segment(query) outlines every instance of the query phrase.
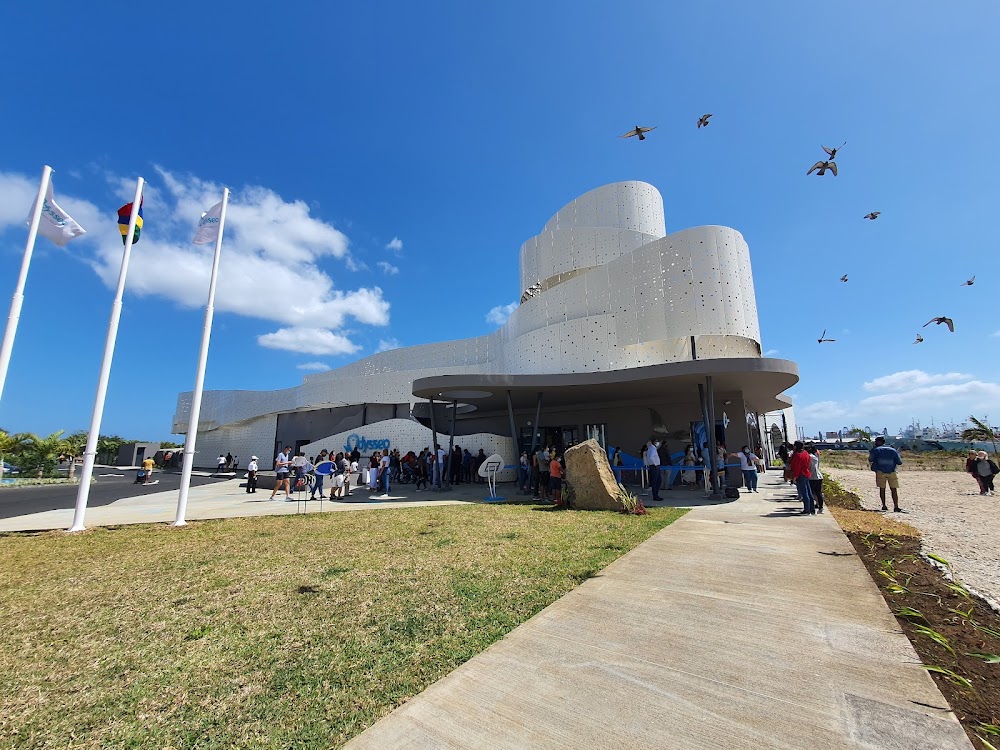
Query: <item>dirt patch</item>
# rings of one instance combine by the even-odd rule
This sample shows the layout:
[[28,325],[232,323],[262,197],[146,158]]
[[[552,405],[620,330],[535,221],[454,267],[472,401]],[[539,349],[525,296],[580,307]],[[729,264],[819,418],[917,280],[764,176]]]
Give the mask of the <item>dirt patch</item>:
[[825,505],[834,516],[845,532],[885,534],[897,536],[905,536],[920,537],[919,531],[914,527],[891,516],[863,508],[862,503],[858,495],[844,488],[843,484],[827,475],[823,481],[823,490]]
[[[1000,608],[1000,568],[997,564],[997,551],[1000,545],[1000,497],[980,497],[975,481],[965,472],[921,471],[900,476],[900,504],[907,512],[899,514],[886,514],[894,520],[899,520],[919,530],[924,550],[936,553],[950,560],[957,576],[976,592]],[[881,504],[872,472],[824,468],[826,476],[839,482],[847,493],[857,494],[863,508],[877,511]]]
[[976,747],[987,750],[993,746],[989,742],[1000,745],[1000,628],[1000,617],[986,603],[969,593],[959,582],[946,579],[939,569],[920,556],[920,539],[912,536],[848,532],[848,536],[899,623]]
[[[900,454],[904,464],[899,468],[899,472],[924,471],[953,471],[964,472],[966,453],[953,451],[931,451],[925,452],[901,451]],[[820,452],[822,465],[825,468],[859,469],[868,470],[868,451],[833,450]]]

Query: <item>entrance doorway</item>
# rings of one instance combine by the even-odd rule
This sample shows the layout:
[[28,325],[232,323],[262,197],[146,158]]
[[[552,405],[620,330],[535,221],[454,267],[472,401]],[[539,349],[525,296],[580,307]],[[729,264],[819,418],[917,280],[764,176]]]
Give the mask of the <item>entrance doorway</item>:
[[605,451],[607,450],[606,435],[606,423],[601,423],[599,424],[591,424],[585,426],[585,439],[593,439],[597,441]]

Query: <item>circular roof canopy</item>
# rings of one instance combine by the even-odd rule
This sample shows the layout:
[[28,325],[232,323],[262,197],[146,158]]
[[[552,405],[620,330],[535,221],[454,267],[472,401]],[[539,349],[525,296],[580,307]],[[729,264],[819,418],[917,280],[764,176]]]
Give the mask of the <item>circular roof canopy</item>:
[[439,392],[436,396],[450,400],[467,399],[479,399],[488,398],[494,395],[492,391],[474,390],[448,390],[450,391]]
[[538,393],[543,393],[544,408],[647,399],[652,403],[672,395],[697,401],[697,386],[705,382],[705,376],[713,376],[715,393],[742,393],[749,410],[765,413],[791,406],[790,401],[780,395],[799,381],[797,364],[786,359],[756,358],[721,358],[674,362],[635,368],[582,373],[542,374],[477,374],[432,376],[414,380],[412,390],[414,397],[439,400],[443,395],[474,392],[480,393],[476,406],[480,412],[506,411],[508,391],[515,409],[535,407]]

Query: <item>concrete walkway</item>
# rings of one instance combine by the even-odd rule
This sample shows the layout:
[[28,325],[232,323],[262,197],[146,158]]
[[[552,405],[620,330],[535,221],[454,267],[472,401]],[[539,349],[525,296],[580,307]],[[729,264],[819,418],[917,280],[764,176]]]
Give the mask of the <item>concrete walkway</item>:
[[[395,485],[387,498],[379,492],[369,492],[367,487],[353,487],[349,499],[342,501],[304,502],[307,492],[292,496],[300,500],[287,501],[281,492],[276,501],[268,500],[272,489],[262,487],[254,494],[245,493],[246,481],[241,474],[229,480],[190,487],[186,520],[202,520],[305,513],[349,511],[487,502],[488,490],[485,484],[460,484],[448,491],[426,490],[416,491],[413,484]],[[88,507],[85,519],[86,528],[127,524],[158,523],[172,523],[175,517],[178,492],[175,488],[167,491],[124,497],[108,504]],[[0,533],[67,529],[72,525],[76,486],[66,485],[67,499],[65,508],[0,519]],[[662,492],[664,499],[660,504],[650,503],[647,490],[642,496],[646,504],[682,507],[709,503],[703,493],[678,490]],[[516,492],[513,486],[509,484],[498,487],[498,493],[510,500],[530,499]],[[115,468],[109,471],[121,472],[128,470]],[[221,476],[204,472],[202,476]]]
[[[456,504],[464,502],[483,502],[486,490],[480,486],[459,487],[453,492],[413,492],[412,485],[402,493],[394,492],[387,498],[363,488],[353,488],[349,499],[340,502],[318,501],[304,502],[307,492],[296,495],[303,501],[286,501],[282,492],[276,500],[269,500],[271,489],[260,489],[251,495],[245,491],[246,481],[240,477],[231,480],[190,487],[186,520],[199,520],[293,514],[303,512],[325,512]],[[177,488],[172,490],[122,498],[110,504],[88,508],[85,519],[86,528],[126,524],[157,523],[172,523],[175,517],[178,495]],[[74,511],[69,507],[65,509],[47,511],[0,519],[0,532],[66,529],[71,525]]]
[[902,633],[860,560],[832,517],[790,515],[797,507],[775,473],[762,476],[762,492],[727,505],[699,507],[643,544],[349,742],[349,750],[550,748],[711,749],[721,748],[967,750],[973,747]]

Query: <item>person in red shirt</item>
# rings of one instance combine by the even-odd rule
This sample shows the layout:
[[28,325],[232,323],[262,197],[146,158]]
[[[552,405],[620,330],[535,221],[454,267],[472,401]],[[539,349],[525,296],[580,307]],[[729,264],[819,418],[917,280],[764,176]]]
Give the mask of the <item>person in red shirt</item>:
[[559,456],[553,451],[549,467],[549,479],[548,488],[551,493],[552,502],[557,507],[562,507],[562,479],[563,473],[562,466],[559,460]]
[[804,504],[803,514],[815,515],[815,506],[809,481],[811,477],[810,464],[810,456],[801,441],[796,441],[794,445],[794,451],[791,457],[791,465],[792,477],[802,500]]

